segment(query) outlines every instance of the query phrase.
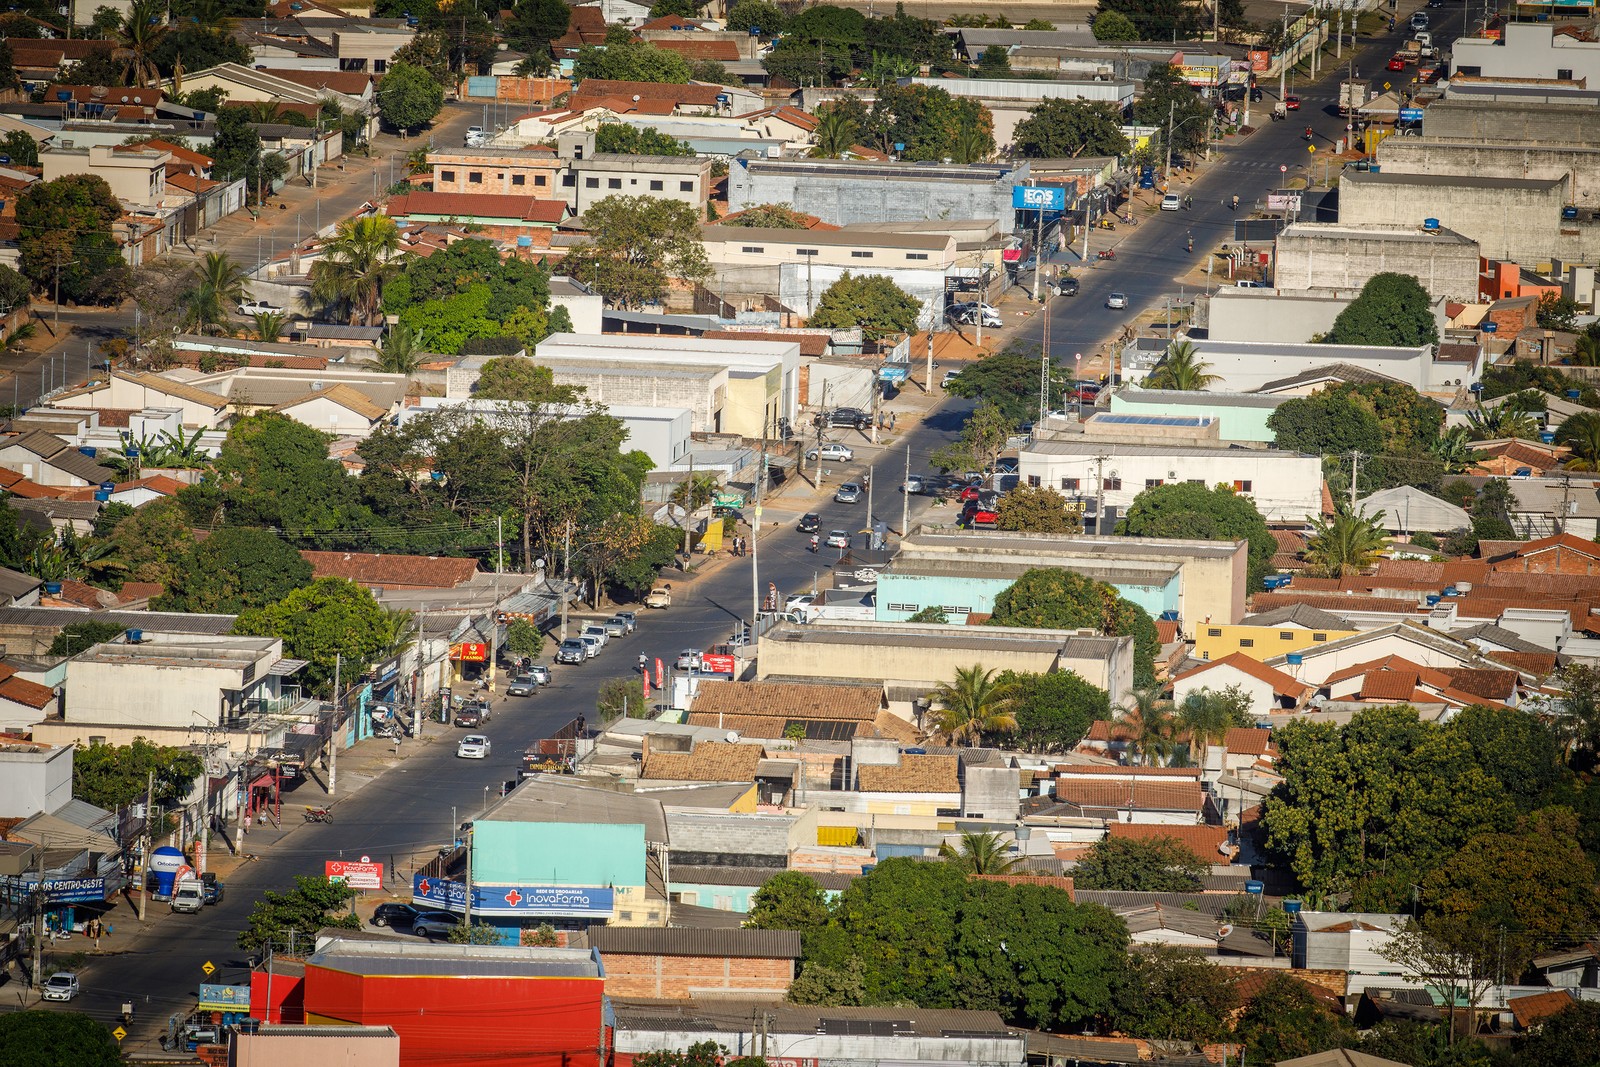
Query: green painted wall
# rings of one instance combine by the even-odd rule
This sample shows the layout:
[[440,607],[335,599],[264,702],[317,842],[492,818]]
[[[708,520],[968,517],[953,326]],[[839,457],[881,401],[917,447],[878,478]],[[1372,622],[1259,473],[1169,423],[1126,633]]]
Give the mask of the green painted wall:
[[1141,401],[1137,389],[1114,393],[1111,402],[1111,413],[1119,414],[1185,416],[1210,415],[1218,418],[1220,438],[1225,441],[1271,443],[1276,437],[1267,426],[1267,421],[1275,409],[1256,406],[1227,406],[1225,394],[1218,394],[1216,405],[1200,408],[1186,404],[1173,404],[1152,400]]
[[598,825],[566,823],[535,823],[480,821],[474,827],[473,878],[481,882],[533,886],[637,887],[645,885],[645,828],[638,824]]

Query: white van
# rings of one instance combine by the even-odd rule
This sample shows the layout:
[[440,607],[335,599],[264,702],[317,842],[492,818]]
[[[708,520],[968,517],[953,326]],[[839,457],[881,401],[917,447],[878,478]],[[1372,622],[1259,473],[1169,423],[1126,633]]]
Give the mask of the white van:
[[200,912],[204,904],[204,892],[202,883],[198,879],[187,878],[175,886],[170,902],[171,911],[194,913]]

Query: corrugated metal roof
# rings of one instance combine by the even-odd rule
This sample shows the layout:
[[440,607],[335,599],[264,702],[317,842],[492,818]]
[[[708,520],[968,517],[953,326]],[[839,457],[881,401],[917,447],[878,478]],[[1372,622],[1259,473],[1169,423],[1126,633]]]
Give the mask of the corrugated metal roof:
[[[726,885],[760,886],[783,870],[774,868],[707,865],[673,864],[669,871],[671,882],[675,884]],[[841,873],[802,871],[822,888],[830,890],[844,890],[857,875]]]
[[85,612],[81,610],[14,606],[0,609],[0,626],[27,626],[41,629],[58,628],[87,621],[106,622],[126,628],[136,628],[158,633],[226,634],[231,632],[237,616],[154,612]]
[[389,939],[378,941],[337,938],[310,957],[307,964],[350,974],[473,977],[549,977],[600,978],[600,969],[588,951],[566,949],[495,946],[490,947]]
[[801,955],[801,940],[799,932],[786,930],[740,929],[713,930],[703,929],[629,927],[603,927],[590,931],[590,943],[604,955],[608,953],[640,955],[788,959],[798,959]]
[[692,1029],[733,1033],[747,1032],[756,1011],[767,1012],[770,1032],[815,1035],[830,1024],[879,1022],[892,1024],[896,1035],[939,1037],[954,1034],[1021,1036],[1021,1032],[1007,1027],[997,1012],[948,1009],[829,1007],[813,1007],[753,1000],[660,1000],[613,998],[612,1002],[619,1029]]

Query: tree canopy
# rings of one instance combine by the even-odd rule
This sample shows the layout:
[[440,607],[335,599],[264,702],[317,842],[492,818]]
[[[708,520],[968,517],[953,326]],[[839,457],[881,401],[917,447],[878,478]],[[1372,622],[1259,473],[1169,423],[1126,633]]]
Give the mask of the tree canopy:
[[[1134,116],[1137,123],[1159,128],[1158,142],[1165,146],[1170,119],[1174,151],[1194,153],[1202,149],[1206,142],[1211,111],[1205,98],[1194,92],[1176,65],[1153,66],[1143,84],[1143,90],[1134,106]],[[1193,28],[1193,8],[1177,0],[1111,0],[1101,5],[1101,10],[1115,10],[1133,22],[1143,40],[1170,40],[1175,22],[1179,40]]]
[[73,762],[73,796],[86,802],[112,811],[130,804],[145,795],[149,772],[155,772],[154,800],[159,805],[173,804],[187,796],[195,781],[205,770],[199,756],[185,748],[158,746],[140,737],[126,745],[97,744],[77,748]]
[[438,80],[424,68],[403,62],[397,62],[390,66],[379,82],[374,93],[382,119],[395,128],[407,131],[417,129],[431,122],[443,108],[444,91]]
[[311,579],[312,567],[298,552],[276,534],[264,529],[249,527],[223,527],[190,548],[181,562],[168,572],[168,583],[164,593],[153,602],[155,610],[230,614],[271,604]]
[[696,154],[687,142],[675,139],[651,127],[640,127],[623,123],[602,123],[595,130],[596,138],[595,151],[603,153],[662,156],[692,156]]
[[860,328],[869,340],[880,341],[915,330],[922,307],[921,303],[901,289],[885,275],[854,275],[847,271],[821,294],[812,313],[807,319],[807,326],[840,329]]
[[0,1014],[0,1067],[117,1067],[124,1062],[118,1045],[107,1026],[98,1019],[81,1012],[36,1009]]
[[374,662],[389,642],[392,632],[388,616],[367,589],[344,578],[323,577],[293,590],[273,604],[242,612],[235,623],[234,633],[281,638],[286,656],[309,662],[300,677],[303,685],[319,692],[329,688],[335,676],[336,657],[342,657],[345,679],[353,679]]
[[291,943],[291,933],[296,946],[314,945],[316,932],[326,927],[355,930],[361,929],[361,921],[352,911],[340,914],[357,893],[343,881],[331,881],[322,877],[296,875],[294,888],[283,892],[268,890],[255,904],[248,921],[248,927],[237,936],[239,947],[248,952],[261,952],[270,948],[280,952],[286,951]]
[[128,293],[132,272],[122,257],[112,229],[124,210],[104,179],[96,175],[77,174],[31,184],[18,196],[15,211],[21,272],[38,290],[52,294],[58,290],[63,301],[86,304],[116,303]]
[[[872,139],[871,143],[908,161],[938,161],[948,158],[961,162],[979,162],[995,151],[993,115],[973,97],[954,97],[944,89],[912,83],[908,85],[891,84],[880,88],[864,124],[864,130]],[[975,143],[963,145],[963,136],[976,139]],[[896,144],[904,144],[904,150],[895,149]]]
[[1095,843],[1075,865],[1072,872],[1075,887],[1091,890],[1110,890],[1144,892],[1196,892],[1202,887],[1201,877],[1208,871],[1191,849],[1170,837],[1139,840],[1108,836]]
[[1014,722],[1014,743],[1027,752],[1071,752],[1087,734],[1094,721],[1111,719],[1110,701],[1106,692],[1071,671],[1062,670],[1045,673],[1003,672],[996,681],[1004,696]]
[[574,77],[580,80],[590,78],[672,84],[684,84],[691,80],[690,63],[679,54],[638,39],[626,27],[614,26],[609,29],[603,46],[586,45],[580,48],[574,64]]
[[1114,106],[1106,103],[1057,99],[1044,101],[1030,109],[1027,118],[1016,125],[1012,143],[1021,156],[1033,158],[1073,158],[1079,156],[1122,156],[1128,151],[1128,141],[1121,131],[1122,116]]
[[[988,355],[966,366],[945,388],[952,395],[986,402],[994,406],[1014,425],[1037,418],[1041,375],[1039,357],[1009,346],[1000,352]],[[1048,405],[1051,410],[1060,409],[1066,391],[1071,385],[1070,376],[1052,375],[1049,385]]]
[[1322,340],[1329,344],[1392,346],[1411,347],[1438,343],[1438,331],[1429,294],[1414,275],[1391,272],[1382,272],[1372,276],[1364,285],[1361,292],[1336,318],[1332,328]]
[[630,308],[658,302],[665,298],[669,277],[702,282],[712,274],[700,237],[700,214],[687,203],[652,197],[611,196],[598,201],[583,216],[590,240],[571,249],[563,262],[569,275],[590,285],[614,303]]
[[1132,636],[1134,640],[1135,681],[1153,677],[1153,660],[1160,647],[1153,621],[1143,609],[1121,597],[1112,586],[1061,568],[1042,567],[1030,569],[997,595],[989,625],[1057,629],[1090,628],[1109,636]]
[[1001,530],[1047,533],[1082,533],[1081,510],[1064,496],[1051,488],[1019,485],[1000,499],[997,509],[996,527]]
[[1263,576],[1275,572],[1271,561],[1278,545],[1254,501],[1226,484],[1212,488],[1186,483],[1174,483],[1150,487],[1137,495],[1118,526],[1119,533],[1140,537],[1221,540],[1244,540],[1248,542],[1247,590],[1260,590]]

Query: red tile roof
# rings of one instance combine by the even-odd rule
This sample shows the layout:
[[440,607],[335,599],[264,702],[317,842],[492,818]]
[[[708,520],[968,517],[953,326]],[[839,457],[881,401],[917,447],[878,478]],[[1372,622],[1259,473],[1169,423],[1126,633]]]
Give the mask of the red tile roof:
[[969,880],[995,882],[1010,885],[1040,885],[1062,890],[1075,900],[1074,882],[1073,878],[1064,876],[1019,874],[976,874],[969,876]]
[[1237,850],[1235,846],[1228,845],[1228,830],[1222,826],[1145,824],[1116,822],[1107,826],[1107,838],[1147,842],[1167,838],[1186,848],[1203,864],[1210,865],[1223,862]]
[[262,72],[313,89],[325,89],[357,98],[362,97],[372,80],[368,74],[357,72],[297,69],[293,68],[262,68]]
[[742,119],[765,117],[775,117],[808,131],[816,129],[820,121],[813,115],[791,105],[781,105],[776,107],[762,109],[737,116]]
[[1127,728],[1117,723],[1105,720],[1095,720],[1084,740],[1104,742],[1131,740],[1133,735]]
[[66,492],[64,488],[43,486],[28,479],[20,473],[8,468],[0,467],[0,489],[19,497],[31,499],[60,497]]
[[510,219],[554,225],[560,223],[567,215],[566,201],[543,200],[525,195],[453,193],[414,190],[389,199],[386,211],[392,217],[405,217],[415,213],[448,217],[488,219]]
[[1056,766],[1050,776],[1058,778],[1067,778],[1081,776],[1101,776],[1122,778],[1130,780],[1151,779],[1186,779],[1198,781],[1201,775],[1200,768],[1161,767],[1139,766],[1062,764]]
[[1303,604],[1336,613],[1357,612],[1384,612],[1417,613],[1417,603],[1409,598],[1378,597],[1336,593],[1295,592],[1292,586],[1286,591],[1256,593],[1252,598],[1252,609],[1259,614],[1277,608]]
[[571,105],[584,98],[619,98],[628,102],[637,96],[642,101],[667,101],[679,106],[716,107],[718,94],[725,91],[722,87],[712,85],[655,83],[588,78],[580,82],[573,94]]
[[302,550],[300,554],[313,566],[313,577],[339,577],[367,586],[449,589],[458,587],[468,582],[477,571],[476,559],[466,558]]
[[47,707],[54,698],[55,694],[51,688],[16,676],[7,676],[0,684],[0,698],[38,710]]
[[1103,781],[1059,780],[1056,786],[1057,800],[1083,807],[1198,812],[1203,811],[1203,798],[1199,784],[1195,782],[1143,781]]
[[1386,700],[1409,701],[1417,689],[1418,673],[1399,670],[1373,670],[1365,674],[1358,692],[1359,698],[1369,700]]
[[1560,1012],[1574,1003],[1574,999],[1569,993],[1562,991],[1549,991],[1509,999],[1507,1003],[1519,1027],[1526,1029]]
[[1229,729],[1223,737],[1223,746],[1232,754],[1263,756],[1277,752],[1271,741],[1271,731],[1258,727],[1235,727]]
[[1533,652],[1495,651],[1485,652],[1486,657],[1506,664],[1518,670],[1541,678],[1553,672],[1556,666],[1556,652]]
[[1311,691],[1313,687],[1265,664],[1251,658],[1240,652],[1236,652],[1220,659],[1210,661],[1179,676],[1183,679],[1192,679],[1217,667],[1228,666],[1273,687],[1275,695],[1298,700]]
[[1507,702],[1516,695],[1519,677],[1515,670],[1478,669],[1460,668],[1444,670],[1455,689],[1494,701]]
[[[669,31],[700,30],[703,26],[705,20],[677,15],[664,15],[649,19],[638,26],[636,32],[651,31]],[[661,41],[651,43],[661,44]]]
[[1177,620],[1157,619],[1155,623],[1159,642],[1164,645],[1172,643],[1178,640],[1179,628]]
[[738,62],[742,56],[735,42],[728,40],[699,41],[680,39],[659,39],[651,43],[662,49],[676,53],[690,60],[701,60],[721,62]]

